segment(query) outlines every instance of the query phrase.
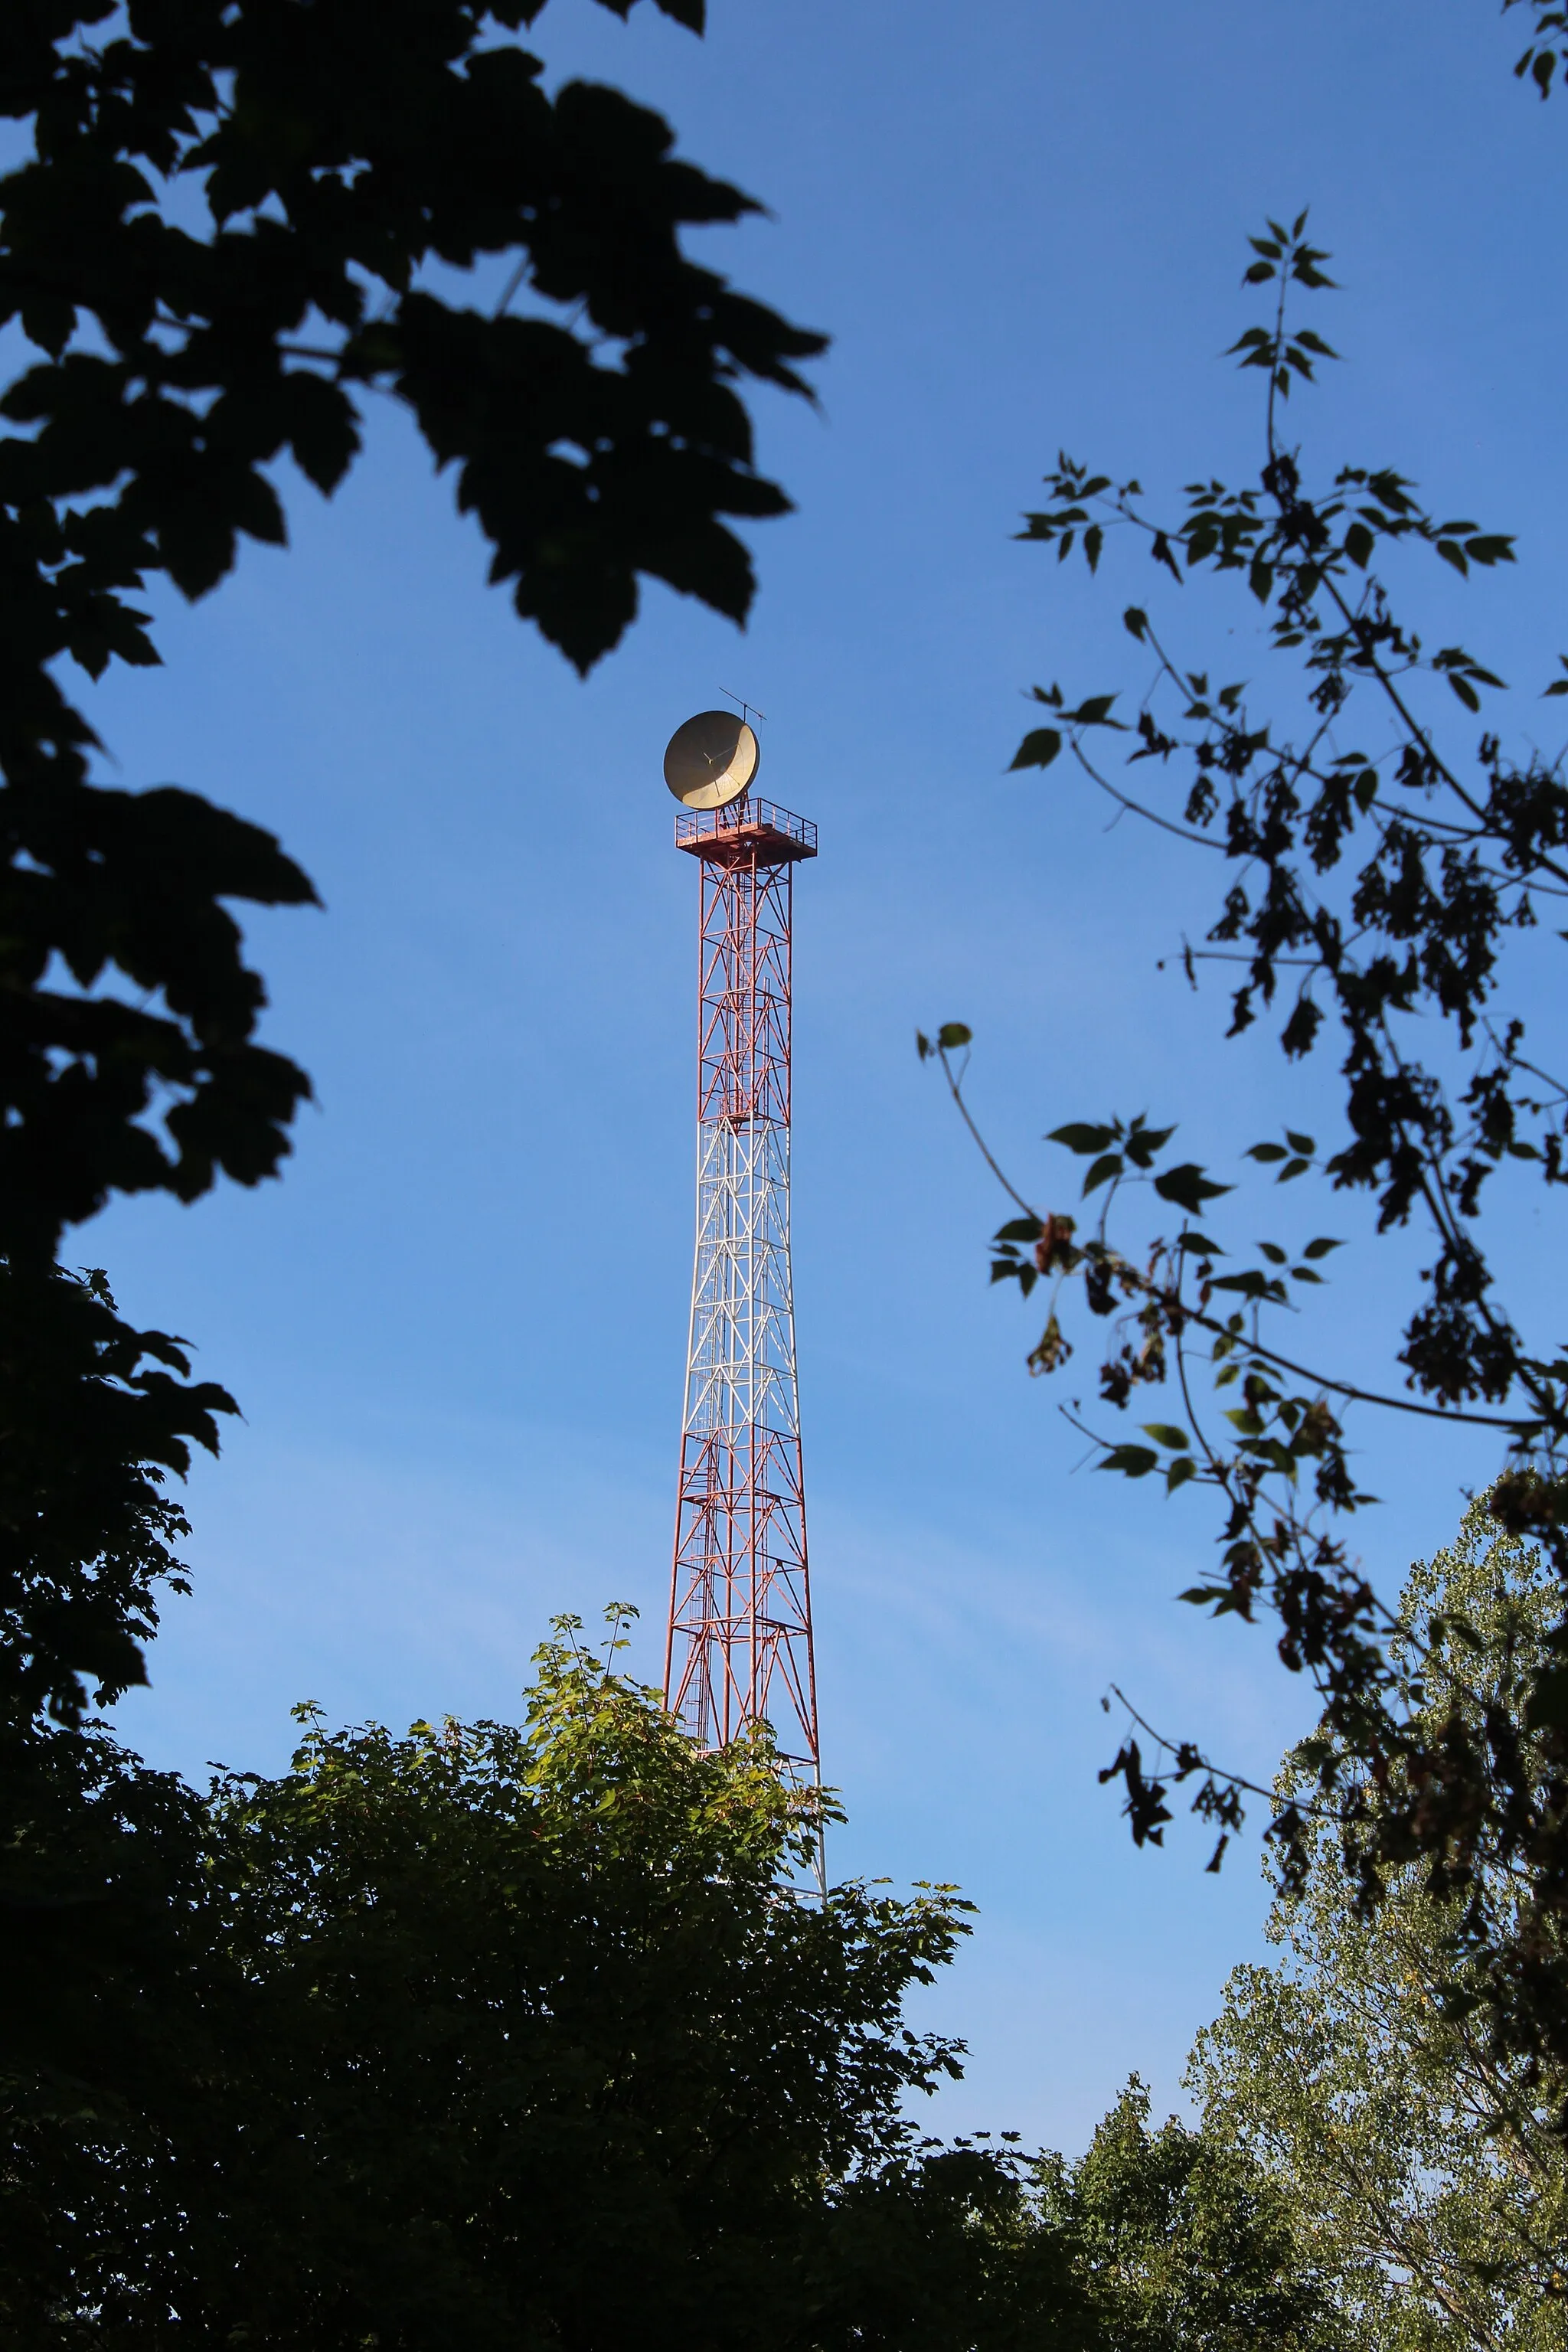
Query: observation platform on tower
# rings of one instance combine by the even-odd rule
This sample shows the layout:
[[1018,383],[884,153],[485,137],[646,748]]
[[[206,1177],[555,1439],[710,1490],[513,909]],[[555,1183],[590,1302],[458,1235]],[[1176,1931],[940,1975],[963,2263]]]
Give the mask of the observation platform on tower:
[[712,810],[683,811],[676,818],[676,846],[701,859],[727,866],[754,862],[759,866],[781,866],[817,856],[817,828],[815,823],[771,803],[747,797]]

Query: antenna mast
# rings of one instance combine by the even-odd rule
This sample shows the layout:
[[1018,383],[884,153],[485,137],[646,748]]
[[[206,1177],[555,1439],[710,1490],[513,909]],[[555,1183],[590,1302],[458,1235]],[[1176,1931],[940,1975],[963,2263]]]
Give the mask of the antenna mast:
[[818,1783],[820,1761],[796,1376],[789,1223],[793,875],[795,864],[817,855],[816,824],[745,793],[719,806],[694,804],[670,764],[684,729],[667,757],[667,779],[687,804],[676,820],[676,845],[700,865],[697,1226],[665,1680],[666,1704],[705,1748],[721,1748],[763,1718],[772,1726],[781,1763],[797,1782]]

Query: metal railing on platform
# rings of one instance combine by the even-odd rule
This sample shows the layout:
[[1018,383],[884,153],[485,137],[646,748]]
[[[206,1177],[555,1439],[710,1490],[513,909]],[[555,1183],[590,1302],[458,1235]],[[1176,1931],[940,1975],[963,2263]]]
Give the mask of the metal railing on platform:
[[704,842],[750,835],[785,840],[796,845],[801,855],[815,856],[817,850],[817,828],[815,823],[768,801],[747,796],[715,810],[680,812],[676,820],[676,845],[689,848]]

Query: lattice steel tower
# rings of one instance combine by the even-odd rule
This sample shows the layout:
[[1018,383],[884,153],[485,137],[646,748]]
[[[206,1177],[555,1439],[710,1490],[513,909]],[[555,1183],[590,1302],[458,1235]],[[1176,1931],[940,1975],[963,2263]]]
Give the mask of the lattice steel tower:
[[706,713],[679,730],[666,759],[666,777],[686,805],[676,823],[676,845],[699,862],[700,882],[696,1239],[666,1666],[665,1701],[705,1748],[723,1746],[762,1717],[771,1723],[781,1761],[795,1780],[816,1783],[820,1761],[795,1361],[789,1218],[793,873],[795,863],[817,855],[815,824],[746,793],[759,758],[753,731],[729,714]]

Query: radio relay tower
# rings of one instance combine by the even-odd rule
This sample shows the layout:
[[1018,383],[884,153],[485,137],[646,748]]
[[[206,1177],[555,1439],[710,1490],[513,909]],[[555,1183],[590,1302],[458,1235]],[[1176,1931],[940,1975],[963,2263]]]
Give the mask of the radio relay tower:
[[721,1748],[763,1718],[772,1726],[781,1763],[795,1780],[816,1784],[820,1761],[795,1361],[789,1218],[793,873],[795,863],[817,855],[816,824],[751,795],[761,751],[752,727],[730,712],[704,712],[684,723],[665,753],[666,782],[681,803],[675,845],[698,861],[700,879],[696,1238],[665,1679],[665,1702],[704,1748]]

